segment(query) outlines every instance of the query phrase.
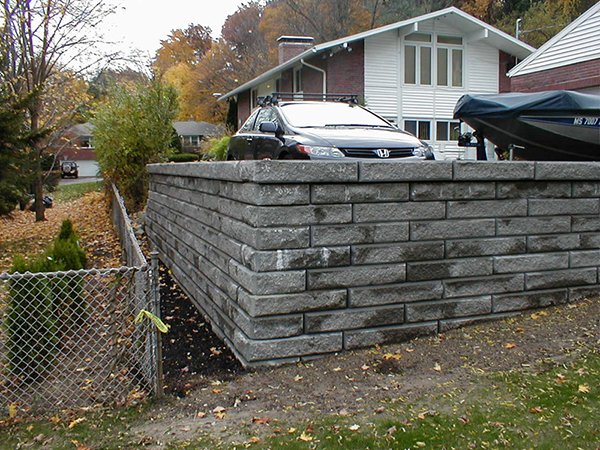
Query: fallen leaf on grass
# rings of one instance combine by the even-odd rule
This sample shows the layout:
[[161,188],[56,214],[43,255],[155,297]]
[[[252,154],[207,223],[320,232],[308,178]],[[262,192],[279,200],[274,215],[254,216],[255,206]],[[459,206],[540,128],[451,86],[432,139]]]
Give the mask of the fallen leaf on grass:
[[436,363],[434,366],[434,370],[439,372],[439,371],[443,370],[442,369],[439,363]]
[[360,425],[356,424],[349,426],[349,430],[354,431],[358,431],[360,429]]
[[307,442],[311,442],[314,438],[306,433],[307,432],[303,432],[298,438],[300,440]]
[[256,444],[260,442],[260,438],[259,438],[255,436],[249,439],[249,443],[254,444]]
[[391,435],[392,435],[397,431],[397,427],[395,426],[393,426],[391,427],[386,430],[386,434]]
[[87,418],[79,418],[70,422],[70,423],[68,426],[69,429],[72,429],[79,424],[87,420],[85,419]]
[[271,419],[267,417],[263,417],[259,418],[260,417],[254,417],[252,420],[252,422],[257,424],[264,425],[268,425],[271,420]]
[[395,354],[389,353],[387,353],[383,355],[383,359],[385,360],[389,360],[393,359],[398,360],[402,358],[402,355],[397,353]]
[[507,343],[503,346],[508,349],[512,349],[516,347],[516,345],[512,343]]
[[542,413],[543,411],[544,410],[540,407],[533,407],[535,408],[531,408],[529,412],[532,413]]
[[590,389],[588,385],[584,384],[578,386],[578,392],[583,393],[590,393]]

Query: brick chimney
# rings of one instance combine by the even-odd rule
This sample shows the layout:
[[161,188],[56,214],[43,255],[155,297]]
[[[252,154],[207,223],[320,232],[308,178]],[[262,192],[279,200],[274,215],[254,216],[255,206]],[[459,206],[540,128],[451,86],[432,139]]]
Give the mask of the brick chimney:
[[307,36],[282,36],[277,39],[279,52],[279,65],[289,60],[311,48],[313,45],[314,38]]

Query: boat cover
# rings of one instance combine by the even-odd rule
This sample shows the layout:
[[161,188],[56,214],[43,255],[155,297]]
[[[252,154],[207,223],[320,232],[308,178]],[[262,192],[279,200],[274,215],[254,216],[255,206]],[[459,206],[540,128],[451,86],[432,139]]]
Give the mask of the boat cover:
[[528,113],[533,112],[578,112],[583,114],[600,112],[600,96],[572,91],[544,91],[533,93],[515,93],[474,95],[468,94],[462,96],[457,103],[454,110],[454,118],[459,119],[470,117],[491,117],[501,118],[518,116],[524,112]]

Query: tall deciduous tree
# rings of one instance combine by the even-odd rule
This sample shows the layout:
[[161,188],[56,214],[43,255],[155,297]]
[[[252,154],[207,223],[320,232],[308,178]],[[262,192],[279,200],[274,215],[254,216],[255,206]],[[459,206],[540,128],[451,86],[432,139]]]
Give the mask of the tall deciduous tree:
[[[100,38],[93,31],[112,10],[105,8],[103,0],[2,0],[1,21],[1,49],[4,59],[0,69],[0,79],[10,87],[13,94],[24,96],[30,93],[37,93],[27,110],[28,125],[33,134],[50,127],[43,121],[44,109],[47,105],[49,81],[59,72],[69,66],[83,69],[95,61],[94,49]],[[34,145],[31,154],[35,175],[34,189],[36,198],[36,221],[45,220],[44,208],[41,200],[43,196],[43,185],[41,163],[44,146],[39,142]]]
[[133,87],[122,85],[114,88],[105,104],[100,107],[92,121],[94,125],[94,140],[98,163],[105,180],[115,183],[124,197],[129,210],[138,210],[145,204],[148,189],[147,164],[166,161],[169,154],[173,128],[172,123],[177,110],[177,95],[175,89],[158,79],[153,79],[146,83],[140,83]]
[[202,25],[190,24],[186,30],[173,30],[167,40],[161,40],[161,46],[157,52],[153,67],[162,73],[170,68],[183,63],[189,66],[194,66],[198,64],[204,55],[212,47],[211,29]]

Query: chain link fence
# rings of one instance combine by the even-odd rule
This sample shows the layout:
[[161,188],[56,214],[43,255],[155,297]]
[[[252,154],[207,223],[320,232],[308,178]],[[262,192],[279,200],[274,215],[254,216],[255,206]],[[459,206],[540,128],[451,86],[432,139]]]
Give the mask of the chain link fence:
[[0,405],[9,410],[30,413],[99,404],[123,404],[140,399],[150,394],[162,394],[160,371],[160,344],[154,324],[149,319],[136,323],[135,319],[142,310],[158,313],[158,289],[155,277],[157,263],[154,257],[152,266],[148,265],[131,230],[130,223],[117,191],[113,186],[113,218],[125,227],[117,225],[123,248],[130,249],[128,260],[138,263],[125,267],[110,269],[97,269],[50,273],[0,274]]

